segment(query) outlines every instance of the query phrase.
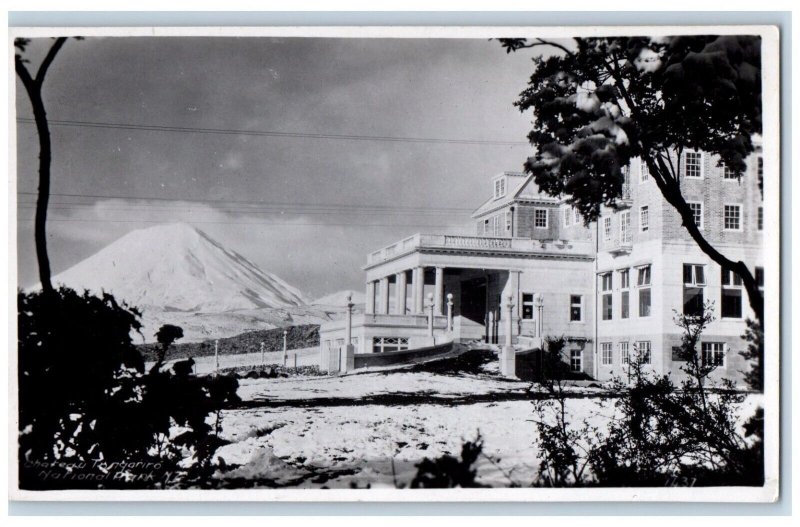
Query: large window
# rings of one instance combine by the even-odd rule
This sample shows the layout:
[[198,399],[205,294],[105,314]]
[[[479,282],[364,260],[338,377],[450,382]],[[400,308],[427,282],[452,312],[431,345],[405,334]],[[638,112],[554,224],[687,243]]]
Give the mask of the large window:
[[581,350],[573,349],[570,352],[570,367],[571,371],[575,372],[579,372],[583,371],[582,362],[582,354]]
[[706,285],[704,267],[703,265],[693,264],[683,264],[683,311],[684,315],[695,316],[703,316],[704,296],[703,289]]
[[757,159],[757,176],[760,184],[763,180],[763,174],[764,170],[763,157],[759,156]]
[[725,364],[725,347],[724,343],[718,342],[702,342],[702,360],[705,365],[724,366]]
[[652,364],[652,358],[651,341],[639,341],[635,343],[635,350],[637,354],[637,357],[642,364]]
[[649,169],[645,161],[641,159],[639,164],[640,170],[640,183],[643,183],[647,181],[649,177]]
[[728,180],[738,180],[740,176],[736,174],[733,169],[732,169],[726,165],[725,165],[723,169],[723,179]]
[[567,208],[562,209],[564,227],[570,227],[573,213],[571,208],[567,207]]
[[695,225],[701,230],[703,229],[704,225],[703,202],[687,202],[688,205],[692,212]]
[[373,337],[373,352],[376,353],[392,352],[406,350],[408,349],[408,338],[404,337]]
[[613,346],[611,342],[605,342],[601,344],[601,363],[604,365],[611,365],[613,362]]
[[620,307],[621,309],[620,316],[623,320],[629,318],[630,312],[630,294],[629,290],[630,286],[630,274],[628,269],[619,270],[620,281],[621,297]]
[[726,269],[722,269],[721,280],[721,318],[742,318],[743,285],[741,277],[732,271]]
[[581,295],[570,295],[570,321],[577,322],[582,321],[582,307],[583,303]]
[[603,226],[604,240],[608,241],[611,239],[612,225],[611,218],[612,217],[608,216],[603,219]]
[[702,167],[703,159],[703,154],[700,152],[686,152],[685,157],[685,178],[691,178],[698,179],[703,177],[703,171]]
[[640,206],[640,231],[645,232],[649,230],[649,206]]
[[534,228],[548,228],[548,213],[547,209],[541,208],[534,208]]
[[731,230],[738,231],[742,230],[742,205],[738,204],[729,204],[724,206],[724,217],[723,215],[724,222],[723,226],[725,230]]
[[760,232],[761,231],[763,230],[763,207],[759,205],[757,212],[757,228]]
[[629,365],[629,342],[625,341],[619,343],[620,359],[620,365]]
[[534,293],[522,293],[522,319],[527,320],[532,320],[534,317]]
[[639,317],[648,317],[651,313],[651,266],[649,265],[638,267],[637,272],[638,303],[639,303],[638,309]]
[[619,227],[620,231],[620,242],[623,244],[630,244],[631,242],[630,215],[630,211],[627,210],[620,213],[620,223]]
[[602,320],[611,320],[613,315],[612,298],[612,272],[601,274],[601,289],[603,293],[602,296],[602,307],[601,312]]

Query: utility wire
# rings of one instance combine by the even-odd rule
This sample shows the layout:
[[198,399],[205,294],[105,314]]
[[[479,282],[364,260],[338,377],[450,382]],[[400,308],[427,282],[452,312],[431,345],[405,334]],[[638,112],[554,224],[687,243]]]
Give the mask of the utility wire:
[[[326,139],[341,140],[368,141],[413,143],[446,144],[496,146],[529,146],[526,141],[508,141],[465,139],[435,138],[390,136],[381,136],[350,134],[341,134],[306,132],[285,132],[277,131],[209,128],[154,125],[68,120],[51,120],[47,122],[52,126],[130,130],[183,133],[250,136],[292,138]],[[30,118],[17,118],[17,122],[25,124],[34,124],[34,120]]]
[[[432,210],[424,207],[377,205],[354,205],[338,204],[275,202],[236,200],[201,199],[155,197],[120,195],[105,195],[62,193],[51,193],[50,196],[73,198],[104,199],[120,199],[163,202],[181,202],[211,204],[245,205],[257,208],[296,208],[301,211],[307,208],[314,210],[365,210],[381,212],[424,212]],[[448,207],[438,207],[435,210],[445,213],[474,211],[474,208]],[[38,196],[37,192],[18,191],[17,195],[28,196]],[[64,205],[68,204],[85,205],[84,203],[74,203],[60,202]]]

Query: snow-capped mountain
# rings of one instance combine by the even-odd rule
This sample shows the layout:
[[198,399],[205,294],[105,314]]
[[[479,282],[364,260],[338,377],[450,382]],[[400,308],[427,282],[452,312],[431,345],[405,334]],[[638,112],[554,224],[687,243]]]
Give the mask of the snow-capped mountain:
[[319,298],[311,302],[312,305],[338,307],[344,307],[346,303],[347,294],[351,295],[351,302],[356,305],[363,304],[365,303],[365,295],[363,292],[352,290],[342,290]]
[[216,312],[260,308],[285,308],[305,305],[306,301],[300,291],[273,274],[263,271],[243,256],[226,248],[203,232],[186,224],[179,223],[157,226],[133,231],[115,241],[92,256],[54,277],[53,283],[98,292],[105,290],[133,305],[143,307],[152,306],[168,311],[201,312]]
[[274,274],[264,271],[240,254],[227,248],[200,230],[180,222],[132,231],[71,268],[55,276],[52,281],[54,285],[65,285],[77,290],[87,289],[94,293],[105,291],[143,311],[143,337],[146,342],[154,341],[154,333],[163,323],[176,324],[184,329],[184,342],[231,336],[247,331],[299,324],[322,323],[333,316],[320,306],[309,305],[301,292]]

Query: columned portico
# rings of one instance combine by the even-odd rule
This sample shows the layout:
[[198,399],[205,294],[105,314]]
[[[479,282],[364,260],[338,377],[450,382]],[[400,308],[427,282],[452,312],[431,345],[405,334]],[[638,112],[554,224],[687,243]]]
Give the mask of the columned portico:
[[379,299],[379,303],[377,313],[380,314],[389,314],[389,277],[384,277],[379,280],[380,286]]
[[434,313],[437,315],[443,315],[443,302],[444,294],[443,285],[444,287],[443,279],[444,267],[436,267],[435,270],[434,293]]
[[406,271],[395,274],[395,314],[405,315],[406,310]]
[[424,281],[425,270],[424,267],[415,267],[413,270],[414,274],[412,288],[413,286],[413,314],[423,314]]
[[369,281],[366,285],[366,297],[365,312],[368,314],[375,314],[375,281]]

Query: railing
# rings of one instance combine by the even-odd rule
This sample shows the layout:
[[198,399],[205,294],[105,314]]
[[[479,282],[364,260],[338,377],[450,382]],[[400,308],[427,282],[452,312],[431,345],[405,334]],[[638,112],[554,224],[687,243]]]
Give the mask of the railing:
[[509,238],[453,235],[415,234],[415,235],[373,252],[368,255],[368,265],[374,265],[421,248],[463,249],[491,251],[495,250],[526,253],[537,253],[564,252],[572,254],[589,254],[591,250],[591,243],[587,241],[557,240],[540,240],[525,238]]

